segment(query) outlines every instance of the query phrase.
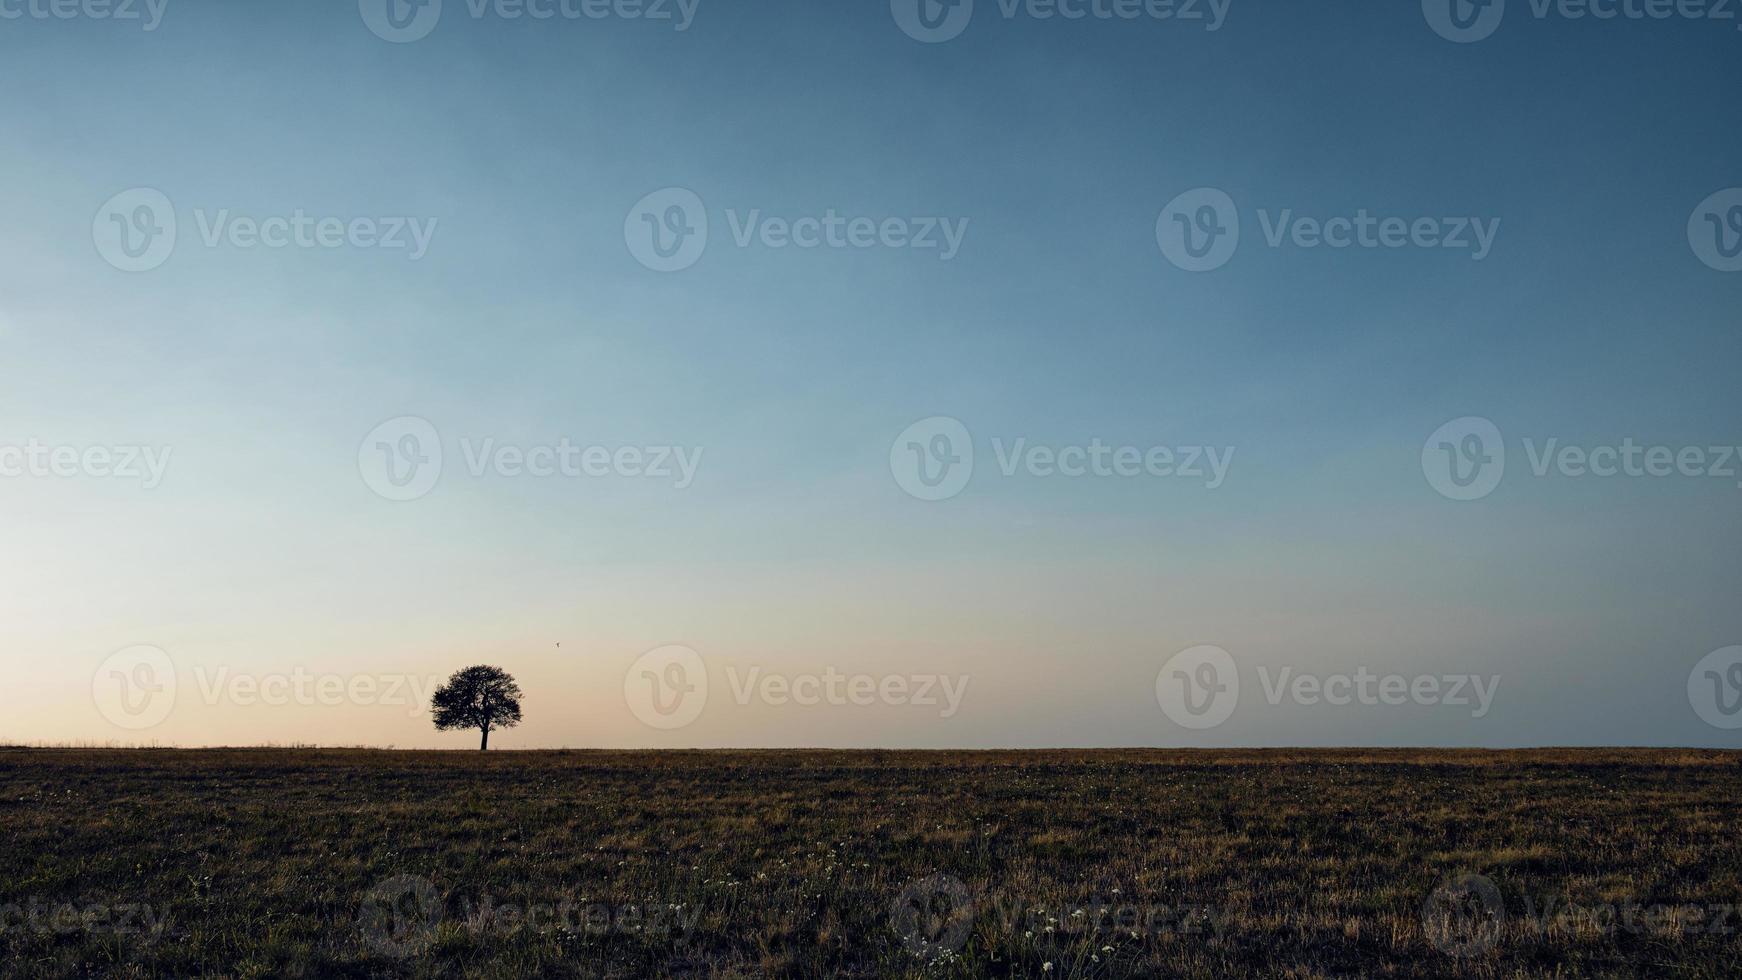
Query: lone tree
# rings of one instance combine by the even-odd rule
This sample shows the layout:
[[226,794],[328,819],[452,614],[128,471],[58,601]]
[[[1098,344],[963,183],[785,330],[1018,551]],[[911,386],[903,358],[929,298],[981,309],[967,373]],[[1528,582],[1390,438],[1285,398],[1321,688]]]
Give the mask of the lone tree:
[[482,732],[480,750],[487,750],[489,733],[494,729],[514,727],[521,721],[520,690],[511,675],[497,667],[480,665],[458,670],[432,696],[433,723],[438,731],[477,728]]

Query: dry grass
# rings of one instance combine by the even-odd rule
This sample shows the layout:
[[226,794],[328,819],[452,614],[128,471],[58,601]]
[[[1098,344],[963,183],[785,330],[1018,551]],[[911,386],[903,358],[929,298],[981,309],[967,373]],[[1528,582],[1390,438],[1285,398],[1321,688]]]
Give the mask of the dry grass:
[[[457,753],[290,749],[200,751],[0,749],[0,975],[363,976],[1365,977],[1742,976],[1742,815],[1742,755],[1702,751],[1248,751]],[[1500,914],[1481,916],[1481,887],[1440,888],[1467,873],[1490,881]]]

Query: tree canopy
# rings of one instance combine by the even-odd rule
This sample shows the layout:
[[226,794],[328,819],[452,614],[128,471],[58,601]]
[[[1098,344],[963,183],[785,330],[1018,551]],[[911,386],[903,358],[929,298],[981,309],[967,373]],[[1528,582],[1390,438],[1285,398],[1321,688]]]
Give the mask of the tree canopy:
[[432,698],[432,713],[437,731],[478,728],[481,732],[480,750],[487,749],[489,735],[492,730],[514,727],[521,721],[521,691],[511,675],[497,666],[477,665],[456,671],[445,684],[438,688]]

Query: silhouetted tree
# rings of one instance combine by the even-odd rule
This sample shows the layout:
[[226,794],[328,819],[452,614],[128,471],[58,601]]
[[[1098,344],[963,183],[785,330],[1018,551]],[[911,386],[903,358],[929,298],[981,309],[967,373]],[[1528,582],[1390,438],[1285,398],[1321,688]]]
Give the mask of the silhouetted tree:
[[446,683],[437,689],[432,698],[432,710],[435,728],[442,731],[460,729],[479,728],[482,734],[480,750],[487,750],[489,733],[494,729],[514,727],[521,721],[520,690],[511,675],[497,667],[479,665],[456,671]]

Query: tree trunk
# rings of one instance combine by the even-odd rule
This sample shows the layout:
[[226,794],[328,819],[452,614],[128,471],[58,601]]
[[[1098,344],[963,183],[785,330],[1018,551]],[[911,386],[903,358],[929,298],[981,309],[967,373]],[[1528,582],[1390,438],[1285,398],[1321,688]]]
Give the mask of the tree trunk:
[[482,735],[480,747],[480,751],[484,751],[487,750],[488,743],[489,729],[486,727],[481,729]]

